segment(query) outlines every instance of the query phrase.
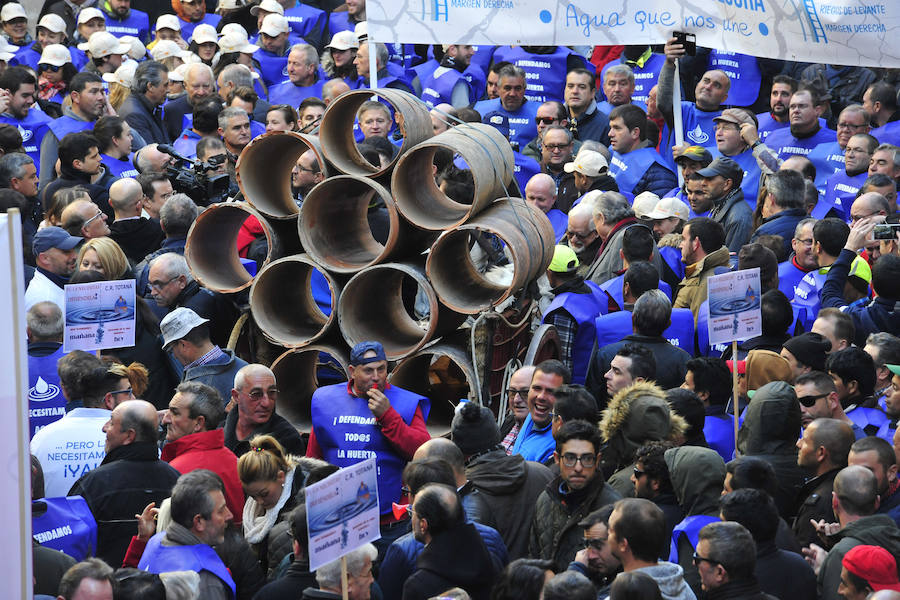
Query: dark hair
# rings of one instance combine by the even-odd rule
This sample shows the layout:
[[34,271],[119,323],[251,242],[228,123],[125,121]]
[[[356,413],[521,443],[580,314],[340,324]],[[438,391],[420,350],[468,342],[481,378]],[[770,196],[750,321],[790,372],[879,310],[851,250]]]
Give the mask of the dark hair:
[[13,95],[17,93],[22,84],[29,84],[36,85],[36,80],[34,76],[29,70],[22,66],[8,66],[0,75],[0,89],[8,90]]
[[412,494],[417,494],[419,490],[431,482],[455,487],[456,483],[455,475],[449,461],[434,457],[410,461],[403,470],[402,479]]
[[802,92],[809,93],[811,100],[811,104],[814,106],[819,106],[822,102],[822,95],[820,91],[816,86],[814,82],[808,81],[801,81],[797,89],[794,94]]
[[635,128],[639,128],[640,134],[639,140],[643,140],[647,139],[647,115],[642,109],[632,104],[624,104],[614,108],[609,115],[609,121],[619,118],[621,118],[626,128],[629,132]]
[[900,258],[892,254],[881,255],[872,269],[872,286],[878,296],[886,299],[895,300],[900,300]]
[[[815,180],[816,176],[816,167],[807,156],[799,155],[793,155],[789,157],[798,160],[802,165],[800,173],[803,178],[809,181]],[[788,171],[793,169],[784,169]]]
[[295,129],[298,125],[298,115],[295,109],[291,105],[285,104],[280,104],[276,105],[270,105],[266,114],[270,112],[277,111],[281,113],[286,123],[293,123]]
[[566,570],[558,574],[545,584],[543,590],[543,596],[544,600],[596,600],[597,595],[597,591],[595,587],[587,577],[579,572]]
[[0,126],[0,150],[5,154],[18,152],[22,152],[23,140],[18,128],[10,124],[2,123]]
[[298,496],[302,493],[304,497],[303,501],[298,501],[297,507],[291,512],[288,518],[292,537],[300,546],[305,556],[308,552],[308,534],[307,513],[305,499],[305,490],[301,490],[298,494]]
[[501,61],[493,63],[490,67],[488,71],[500,75],[501,70],[508,66],[512,65],[512,63],[508,61]]
[[204,519],[210,519],[215,508],[214,503],[209,493],[217,490],[225,494],[224,484],[218,474],[202,468],[181,475],[172,489],[170,503],[170,511],[172,520],[187,529],[191,529],[194,517],[199,514]]
[[617,501],[614,506],[614,510],[619,512],[620,517],[611,527],[619,541],[627,540],[631,552],[635,558],[644,561],[656,563],[659,557],[669,542],[669,536],[664,515],[661,509],[650,500],[634,498],[628,498]]
[[556,110],[556,119],[560,121],[567,120],[568,116],[567,110],[565,106],[562,102],[552,100],[548,100],[542,103],[544,105],[553,105]]
[[655,479],[659,483],[661,492],[671,492],[673,490],[668,467],[664,457],[666,451],[677,446],[671,441],[651,441],[643,444],[635,453],[634,461],[642,465],[644,473],[650,478]]
[[705,393],[709,395],[707,402],[711,405],[718,405],[723,406],[727,404],[732,394],[732,375],[726,361],[718,357],[699,357],[688,360],[685,368],[692,373],[695,393]]
[[612,582],[609,592],[609,597],[618,600],[662,600],[662,594],[656,581],[649,575],[640,571],[629,571],[631,572],[620,573]]
[[826,371],[838,376],[846,384],[856,380],[860,395],[864,397],[871,396],[873,392],[876,378],[874,362],[870,355],[860,348],[856,347],[850,347],[830,353],[826,360]]
[[154,182],[169,181],[165,173],[157,171],[146,171],[141,173],[136,177],[136,181],[141,185],[143,194],[149,198],[153,196],[154,192],[153,185]]
[[624,257],[630,264],[636,261],[650,261],[656,244],[653,234],[650,229],[642,225],[634,225],[625,229],[622,238],[622,250]]
[[566,77],[571,74],[576,74],[582,76],[587,76],[591,90],[594,90],[596,86],[595,74],[584,68],[579,67],[567,71]]
[[894,112],[898,108],[897,93],[895,86],[885,81],[877,81],[868,87],[871,103],[880,102],[888,112]]
[[449,530],[463,523],[466,518],[454,484],[450,485],[430,483],[423,487],[417,492],[414,507],[417,517],[427,520],[428,524],[428,534],[434,536]]
[[549,570],[554,570],[555,566],[554,562],[550,560],[531,559],[523,558],[510,562],[497,577],[491,592],[490,600],[539,600],[545,583],[545,573]]
[[738,522],[748,530],[757,543],[768,542],[776,538],[779,522],[779,514],[772,498],[769,494],[762,490],[751,488],[744,488],[728,493],[720,498],[719,505],[722,517],[727,521]]
[[889,176],[883,173],[877,173],[867,177],[857,193],[857,197],[871,190],[872,187],[882,187],[890,185],[896,190],[897,186],[897,182]]
[[589,529],[597,524],[602,524],[608,528],[608,524],[609,518],[614,508],[614,504],[611,503],[593,511],[587,515],[578,523],[579,527],[583,527],[585,529]]
[[785,334],[793,321],[793,310],[789,300],[781,290],[773,289],[763,293],[761,300],[762,330],[762,335],[775,337]]
[[166,589],[159,575],[134,568],[120,568],[115,573],[115,596],[135,600],[166,600]]
[[242,86],[231,89],[228,93],[226,99],[226,103],[230,106],[233,100],[236,98],[251,104],[255,108],[258,101],[259,101],[259,97],[252,87],[246,86]]
[[776,205],[783,209],[804,208],[804,199],[805,187],[804,178],[801,173],[791,170],[780,170],[770,175],[767,180],[766,187],[767,192],[773,196]]
[[223,109],[223,102],[220,96],[216,95],[204,98],[193,107],[193,116],[192,127],[203,134],[210,135],[216,135],[218,128],[218,118]]
[[[706,411],[702,401],[696,393],[690,390],[681,388],[674,388],[666,391],[666,400],[674,411],[686,420],[689,426],[685,434],[687,440],[699,439],[703,432],[705,424],[705,415]],[[687,445],[693,442],[686,442]]]
[[324,109],[327,108],[327,104],[324,101],[317,97],[308,97],[303,100],[299,105],[297,111],[299,115],[307,108],[311,106],[316,106],[320,107]]
[[646,380],[655,380],[656,376],[656,361],[654,356],[650,349],[640,344],[628,343],[618,350],[616,355],[631,359],[631,366],[629,370],[632,379],[643,378]]
[[95,83],[103,84],[103,80],[100,76],[93,72],[87,71],[82,71],[73,76],[69,84],[69,91],[80,93],[84,91],[88,84]]
[[68,133],[59,143],[59,158],[62,166],[71,167],[75,160],[83,161],[89,153],[92,148],[100,148],[99,141],[92,135],[84,132]]
[[885,472],[896,463],[896,458],[891,443],[879,437],[869,436],[854,441],[849,450],[857,454],[870,451],[875,451],[878,456],[878,461]]
[[739,523],[728,521],[711,523],[703,527],[699,533],[699,539],[707,541],[709,550],[709,558],[719,563],[727,572],[729,576],[729,581],[755,581],[754,574],[756,559],[756,547],[750,532]]
[[561,419],[564,423],[575,420],[581,420],[589,422],[597,422],[597,407],[596,398],[581,384],[568,384],[558,389],[555,395],[556,399],[553,410]]
[[623,283],[628,283],[632,296],[638,298],[646,292],[659,287],[659,271],[652,263],[643,260],[635,262],[630,262],[629,267],[625,273]]
[[726,237],[724,227],[719,223],[708,217],[696,217],[689,220],[685,225],[690,227],[689,234],[690,240],[699,239],[703,251],[708,254],[713,252],[724,246]]
[[783,74],[778,74],[773,77],[772,81],[773,85],[777,83],[780,84],[784,84],[788,85],[791,89],[791,93],[797,90],[798,84],[797,80],[787,75]]
[[732,490],[748,488],[761,490],[773,497],[778,488],[777,476],[772,465],[764,459],[754,456],[742,456],[726,463],[726,473],[732,475],[731,484]]
[[113,144],[112,138],[121,137],[123,133],[125,120],[119,116],[103,116],[96,121],[93,128],[93,135],[99,144],[98,149],[102,152],[106,152]]
[[814,241],[820,244],[824,252],[830,256],[838,256],[846,243],[849,234],[850,228],[843,220],[835,218],[826,218],[818,221],[813,227],[813,235]]
[[603,442],[598,427],[585,420],[574,420],[564,423],[555,436],[556,452],[562,455],[562,448],[568,442],[574,440],[585,441],[591,443],[595,450],[595,454],[600,452],[602,447]]
[[535,374],[539,371],[546,374],[554,374],[562,377],[564,385],[571,383],[571,372],[561,361],[554,359],[549,359],[543,361],[536,366],[535,370]]
[[794,382],[794,387],[805,384],[812,384],[818,393],[830,393],[836,391],[836,387],[831,376],[821,371],[811,371],[797,377]]
[[224,143],[220,138],[212,136],[204,136],[197,143],[195,150],[197,158],[203,161],[207,160],[213,151],[222,150],[228,151]]
[[821,308],[816,318],[823,318],[832,322],[835,336],[838,340],[846,340],[848,344],[852,344],[855,338],[855,327],[849,314],[839,309],[832,307]]
[[811,440],[816,449],[823,447],[828,453],[828,458],[833,465],[840,468],[847,466],[849,452],[856,439],[852,427],[839,419],[824,418],[817,418],[807,428],[815,424]]
[[113,588],[114,586],[114,570],[102,560],[98,558],[91,557],[75,564],[67,570],[60,581],[59,586],[58,595],[65,600],[72,600],[80,585],[84,579],[91,579],[101,581],[108,581]]

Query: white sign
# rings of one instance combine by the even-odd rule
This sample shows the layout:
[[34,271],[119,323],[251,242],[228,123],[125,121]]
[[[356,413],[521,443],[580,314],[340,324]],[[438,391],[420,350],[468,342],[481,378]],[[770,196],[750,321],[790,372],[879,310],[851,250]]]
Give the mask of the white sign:
[[708,329],[710,345],[748,339],[762,334],[761,321],[761,297],[760,268],[749,269],[712,276],[707,280],[708,290],[708,308],[709,312]]
[[306,498],[310,571],[314,571],[320,567],[341,557],[357,548],[380,538],[380,516],[377,487],[376,458],[372,458],[342,469],[331,476],[306,488]]
[[756,56],[817,63],[890,67],[900,67],[900,47],[894,41],[900,25],[900,3],[896,0],[707,0],[703,2],[673,2],[669,0],[645,0],[641,2],[622,0],[578,0],[549,2],[545,0],[369,0],[366,10],[369,36],[376,41],[432,44],[515,45],[579,45],[662,44],[677,30],[696,34],[698,45]]
[[131,279],[65,285],[65,318],[64,351],[69,352],[76,350],[90,351],[133,346],[135,338],[135,280]]

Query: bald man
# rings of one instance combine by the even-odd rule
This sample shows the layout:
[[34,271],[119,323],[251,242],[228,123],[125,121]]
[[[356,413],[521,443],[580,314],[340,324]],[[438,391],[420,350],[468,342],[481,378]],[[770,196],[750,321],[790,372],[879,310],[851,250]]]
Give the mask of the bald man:
[[110,229],[107,223],[108,217],[95,203],[89,200],[78,200],[67,206],[63,211],[61,217],[61,226],[71,235],[78,236],[88,239],[103,237],[109,235]]
[[536,367],[530,365],[522,367],[514,372],[510,378],[506,391],[509,415],[503,420],[500,431],[503,438],[501,443],[507,454],[511,454],[512,448],[522,425],[529,413],[527,400],[530,387]]
[[554,229],[556,244],[565,236],[568,218],[561,210],[554,208],[557,198],[557,188],[554,179],[546,173],[538,173],[530,178],[525,187],[525,199],[527,203],[546,214]]
[[143,193],[141,185],[134,179],[128,178],[116,180],[111,186],[109,192],[109,201],[115,216],[113,223],[109,226],[110,232],[109,237],[118,243],[129,260],[134,264],[140,262],[149,254],[160,248],[165,236],[157,219],[149,219],[141,216]]
[[180,473],[158,458],[157,437],[158,420],[156,408],[145,400],[128,400],[115,407],[103,429],[106,435],[106,456],[101,466],[84,474],[73,486],[67,495],[80,495],[84,498],[98,524],[97,548],[96,556],[111,565],[120,565],[134,532],[134,515],[140,514],[149,503],[154,502],[159,506],[169,495]]

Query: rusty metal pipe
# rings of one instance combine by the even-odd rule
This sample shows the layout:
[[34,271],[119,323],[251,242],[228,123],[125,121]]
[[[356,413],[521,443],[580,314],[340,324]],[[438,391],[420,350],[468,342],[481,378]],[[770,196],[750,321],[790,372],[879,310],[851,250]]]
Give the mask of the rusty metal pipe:
[[322,119],[319,131],[319,137],[325,157],[341,172],[355,175],[377,177],[389,172],[396,162],[396,158],[384,167],[372,165],[359,153],[351,124],[355,122],[358,109],[375,94],[387,101],[395,110],[395,117],[398,121],[403,140],[398,156],[402,154],[420,142],[433,136],[433,125],[427,108],[423,102],[411,94],[396,90],[383,88],[376,90],[358,90],[347,92],[331,102]]
[[[312,395],[321,384],[318,380],[318,370],[322,365],[322,353],[326,354],[332,359],[328,364],[333,365],[337,378],[348,379],[349,351],[343,344],[328,338],[302,348],[291,349],[277,358],[271,367],[281,392],[275,409],[295,426],[308,431],[311,426],[310,404]],[[336,372],[339,366],[340,373]]]
[[[342,335],[350,346],[365,340],[379,340],[384,346],[388,360],[396,360],[416,351],[430,341],[458,328],[466,316],[450,310],[441,304],[428,281],[423,267],[408,263],[388,263],[369,267],[359,272],[346,283],[338,305],[338,318]],[[423,291],[428,302],[430,316],[425,324],[420,324],[405,307],[403,295],[404,279],[411,280]]]
[[237,249],[238,234],[244,221],[252,215],[259,220],[268,244],[268,251],[264,265],[282,256],[299,252],[300,248],[294,220],[273,221],[268,219],[244,202],[230,202],[211,205],[200,214],[189,230],[185,248],[185,257],[193,275],[204,287],[216,292],[229,293],[241,291],[251,285],[252,278],[240,262]]
[[291,194],[291,171],[299,157],[308,150],[313,150],[324,177],[328,178],[328,169],[317,137],[295,132],[270,132],[254,139],[247,145],[241,153],[236,164],[237,180],[244,198],[256,209],[268,217],[276,219],[295,219],[299,209]]
[[[507,189],[513,178],[514,156],[508,141],[493,126],[477,123],[468,123],[456,126],[412,148],[400,158],[392,176],[391,187],[400,212],[415,225],[430,230],[448,229],[459,225],[486,208],[497,198],[510,195]],[[439,189],[432,176],[434,155],[439,148],[446,148],[459,155],[464,159],[472,173],[474,181],[474,195],[470,203],[462,203],[451,199]]]
[[[267,265],[259,272],[250,289],[249,303],[254,319],[268,339],[287,348],[299,348],[310,344],[323,337],[336,321],[336,315],[340,286],[331,274],[304,254],[279,259]],[[319,308],[312,295],[310,279],[314,269],[318,270],[325,278],[331,293],[331,314],[326,316]]]
[[[441,301],[450,308],[461,313],[473,314],[498,304],[544,272],[552,259],[555,236],[550,222],[543,213],[530,207],[521,198],[502,198],[464,224],[443,234],[432,246],[426,264],[426,273]],[[476,269],[470,257],[470,234],[481,231],[497,234],[505,244],[514,268],[512,281],[507,285],[492,282]]]
[[[339,273],[353,273],[372,264],[417,256],[436,238],[437,233],[422,230],[407,223],[399,214],[389,191],[376,181],[362,176],[343,175],[330,177],[313,188],[303,202],[299,224],[299,236],[310,257],[327,268]],[[383,244],[374,237],[370,223],[369,205],[379,199],[387,209],[386,219],[389,230]]]

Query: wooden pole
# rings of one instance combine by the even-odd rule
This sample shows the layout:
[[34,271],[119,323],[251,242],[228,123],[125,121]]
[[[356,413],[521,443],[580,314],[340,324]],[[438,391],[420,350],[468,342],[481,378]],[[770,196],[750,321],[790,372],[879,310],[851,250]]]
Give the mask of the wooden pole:
[[737,340],[733,340],[732,344],[733,382],[733,422],[734,430],[735,450],[734,457],[738,456],[737,444],[739,425],[739,417],[740,409],[739,398],[740,394],[739,385],[738,360],[738,345]]
[[347,567],[346,556],[342,556],[340,560],[341,560],[341,582],[342,594],[343,600],[349,600],[348,593],[348,574]]

